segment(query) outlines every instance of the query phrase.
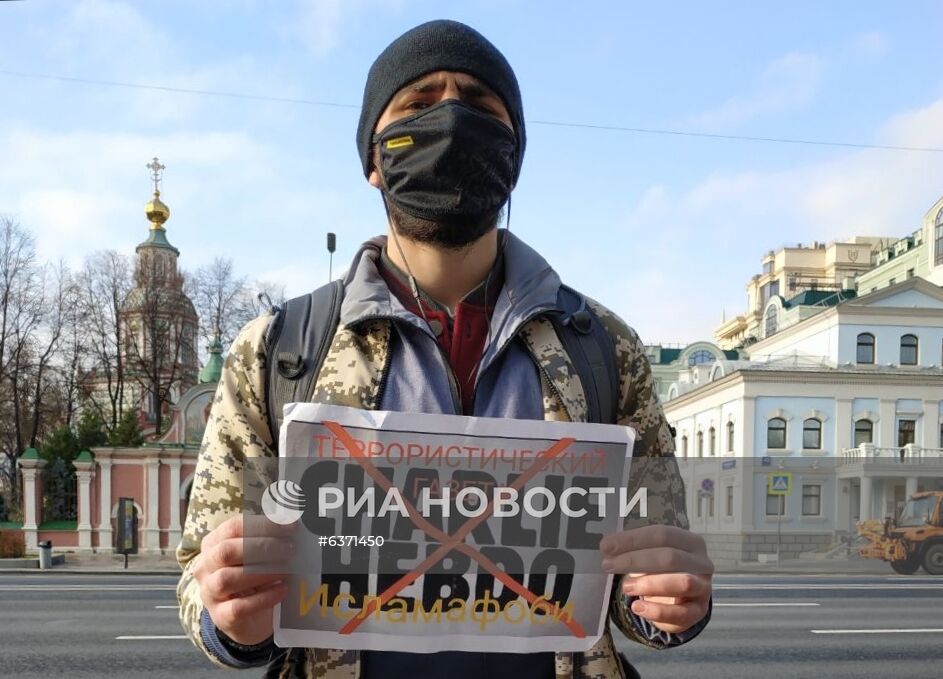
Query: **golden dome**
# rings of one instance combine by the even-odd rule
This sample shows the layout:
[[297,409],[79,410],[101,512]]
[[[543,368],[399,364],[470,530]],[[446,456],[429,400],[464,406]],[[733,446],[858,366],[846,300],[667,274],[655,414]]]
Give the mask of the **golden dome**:
[[153,227],[160,228],[170,218],[170,208],[159,199],[160,192],[155,190],[153,198],[145,206],[145,212],[148,220],[152,223]]

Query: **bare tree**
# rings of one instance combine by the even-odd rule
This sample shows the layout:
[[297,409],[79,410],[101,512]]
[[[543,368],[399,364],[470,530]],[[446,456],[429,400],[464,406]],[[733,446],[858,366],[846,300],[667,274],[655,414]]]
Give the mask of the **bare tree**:
[[96,410],[109,431],[114,431],[125,408],[126,390],[126,368],[124,351],[124,329],[121,319],[122,306],[131,289],[131,266],[128,258],[113,250],[96,252],[86,259],[84,268],[78,276],[79,301],[81,333],[85,339],[89,368],[83,379],[86,392],[94,388],[98,393],[97,397],[87,399],[86,404]]
[[229,345],[243,323],[245,297],[249,294],[246,278],[235,276],[232,260],[218,257],[209,264],[198,269],[190,280],[189,291],[199,318],[200,334],[204,345],[212,340],[218,332],[223,343]]
[[250,320],[268,311],[268,304],[277,305],[282,305],[286,300],[285,288],[283,284],[266,281],[256,281],[247,291],[242,303],[241,310],[240,327]]

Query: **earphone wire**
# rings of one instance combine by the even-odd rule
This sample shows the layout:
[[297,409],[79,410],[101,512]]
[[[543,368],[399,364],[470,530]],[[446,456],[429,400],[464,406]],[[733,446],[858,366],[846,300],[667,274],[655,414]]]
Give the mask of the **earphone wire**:
[[384,192],[383,198],[383,202],[387,217],[390,224],[394,242],[406,269],[407,274],[410,284],[411,291],[418,307],[421,316],[431,332],[436,335],[425,313],[423,306],[419,287],[409,265],[408,261],[402,248],[398,235],[398,227],[392,219],[387,202],[387,198]]

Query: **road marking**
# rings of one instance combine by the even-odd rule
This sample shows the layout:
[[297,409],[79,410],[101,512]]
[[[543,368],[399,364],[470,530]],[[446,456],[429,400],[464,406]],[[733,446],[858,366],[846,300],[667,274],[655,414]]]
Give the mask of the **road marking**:
[[156,609],[179,609],[179,605],[157,605],[153,607]]
[[114,638],[117,640],[185,640],[189,637],[185,635],[127,635],[125,636],[118,636]]
[[834,630],[810,630],[814,634],[883,634],[906,633],[943,633],[943,628],[919,628],[917,629],[856,629]]
[[174,585],[0,585],[0,592],[160,592],[173,591],[178,588]]
[[753,602],[749,603],[714,603],[713,607],[815,607],[820,606],[820,603],[808,602],[796,602],[792,603],[774,602]]

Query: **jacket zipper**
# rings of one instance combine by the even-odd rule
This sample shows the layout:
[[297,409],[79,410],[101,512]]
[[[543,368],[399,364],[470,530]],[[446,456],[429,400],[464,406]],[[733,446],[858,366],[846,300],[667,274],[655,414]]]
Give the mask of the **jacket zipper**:
[[[422,331],[436,346],[448,379],[453,408],[453,414],[463,415],[463,409],[455,375],[449,364],[444,351],[436,339],[424,331]],[[388,379],[389,368],[391,363],[392,352],[388,346],[387,354],[380,375],[380,384],[377,391],[376,402],[377,409],[379,409]],[[347,327],[377,320],[389,321],[393,327],[404,322],[392,316],[374,315],[358,319],[355,323],[346,325]]]

